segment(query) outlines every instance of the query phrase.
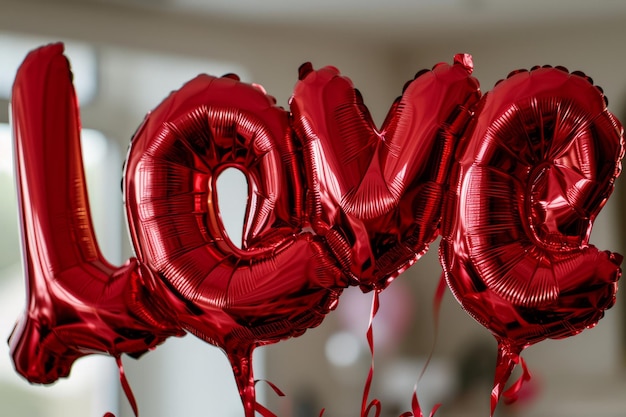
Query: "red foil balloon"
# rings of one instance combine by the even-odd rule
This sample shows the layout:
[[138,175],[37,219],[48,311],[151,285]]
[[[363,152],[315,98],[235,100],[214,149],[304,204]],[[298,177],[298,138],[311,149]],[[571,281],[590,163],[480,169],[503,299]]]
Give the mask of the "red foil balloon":
[[[341,290],[347,283],[319,238],[301,230],[302,191],[287,112],[275,106],[273,100],[260,90],[231,77],[219,78],[199,76],[174,93],[151,113],[132,141],[125,172],[126,207],[132,238],[138,257],[172,292],[171,306],[182,326],[204,340],[223,348],[231,361],[248,416],[254,416],[254,382],[252,378],[251,353],[253,347],[304,333],[305,329],[319,325],[326,314],[335,307]],[[243,247],[239,249],[228,239],[217,208],[216,180],[222,170],[230,167],[239,168],[247,177],[250,197],[244,227]]]
[[308,191],[307,204],[313,229],[325,238],[345,270],[364,289],[381,289],[422,255],[437,235],[448,172],[457,139],[454,132],[470,118],[468,110],[480,97],[478,81],[470,75],[473,69],[470,55],[456,55],[454,65],[439,64],[430,71],[423,71],[406,86],[402,96],[394,102],[380,130],[376,128],[360,95],[349,79],[340,75],[337,69],[329,66],[315,72],[308,63],[301,68],[301,76],[291,100],[294,128],[302,141]]
[[165,340],[167,336],[184,334],[175,321],[160,313],[157,294],[151,294],[152,278],[133,258],[121,267],[112,266],[103,258],[96,241],[91,221],[80,148],[80,125],[75,94],[71,82],[71,74],[61,44],[54,44],[37,50],[29,54],[17,73],[12,96],[12,121],[14,130],[16,171],[24,266],[27,282],[27,306],[9,339],[11,354],[16,370],[32,383],[50,383],[68,375],[72,364],[79,357],[98,351],[118,357],[124,352],[137,356]]
[[[108,264],[100,255],[91,224],[80,151],[78,111],[68,65],[59,43],[31,52],[17,75],[13,97],[17,169],[29,301],[26,311],[9,340],[16,370],[31,382],[49,383],[68,373],[75,358],[98,351],[119,357],[122,353],[140,354],[172,335],[182,335],[185,329],[224,349],[231,360],[247,417],[262,409],[255,401],[251,354],[256,346],[295,336],[318,324],[335,304],[346,281],[319,238],[301,230],[302,191],[287,114],[259,89],[234,79],[200,76],[166,99],[145,121],[131,143],[125,173],[126,206],[132,238],[138,257],[119,269]],[[221,171],[229,167],[238,168],[248,176],[249,196],[242,249],[230,242],[221,222],[215,183]]]
[[492,400],[492,414],[502,390],[523,349],[546,338],[568,337],[595,325],[615,300],[622,255],[600,251],[588,243],[593,222],[613,190],[615,178],[620,174],[623,151],[622,127],[608,110],[602,92],[582,73],[568,73],[565,69],[545,67],[514,73],[483,97],[474,110],[475,114],[459,146],[450,181],[451,189],[445,204],[440,257],[447,281],[458,301],[479,322],[493,332],[499,344],[499,354]]

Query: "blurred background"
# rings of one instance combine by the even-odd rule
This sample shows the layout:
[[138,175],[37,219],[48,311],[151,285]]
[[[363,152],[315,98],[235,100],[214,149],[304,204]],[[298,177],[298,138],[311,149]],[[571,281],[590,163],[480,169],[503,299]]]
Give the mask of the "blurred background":
[[[626,2],[619,0],[524,0],[320,0],[312,1],[264,0],[0,0],[0,338],[6,340],[24,303],[8,112],[9,92],[18,65],[30,49],[54,41],[64,41],[74,70],[81,108],[85,160],[94,219],[101,246],[110,261],[120,263],[132,255],[122,210],[120,183],[125,152],[131,136],[146,114],[170,92],[199,73],[238,73],[244,81],[261,84],[286,108],[301,63],[311,61],[315,67],[334,65],[353,80],[379,125],[404,83],[420,71],[461,52],[471,53],[483,93],[514,69],[550,64],[586,72],[608,94],[610,110],[623,120],[626,116]],[[492,336],[462,311],[449,292],[444,296],[435,348],[432,300],[441,274],[435,242],[430,252],[383,293],[375,326],[376,366],[370,397],[382,400],[382,417],[396,417],[409,409],[414,386],[431,351],[433,359],[416,388],[426,415],[435,403],[443,403],[437,417],[488,416],[496,347]],[[339,307],[322,325],[299,338],[256,350],[255,376],[271,381],[287,394],[283,399],[260,383],[260,401],[281,417],[313,417],[324,408],[327,417],[351,417],[359,415],[362,394],[371,359],[365,338],[372,296],[351,288],[343,296]],[[618,303],[595,328],[567,340],[543,342],[523,353],[534,376],[516,405],[498,407],[498,417],[614,417],[626,414],[625,321],[623,301]],[[216,348],[189,336],[169,341],[138,361],[124,357],[124,364],[143,417],[242,416],[243,412],[226,357]],[[70,378],[48,387],[32,386],[14,373],[5,342],[0,343],[0,416],[101,416],[110,410],[120,417],[133,415],[119,387],[117,368],[112,358],[94,356],[77,361]],[[624,253],[623,180],[596,222],[591,241],[598,247]],[[234,177],[225,179],[234,217],[227,226],[240,231],[246,184]]]

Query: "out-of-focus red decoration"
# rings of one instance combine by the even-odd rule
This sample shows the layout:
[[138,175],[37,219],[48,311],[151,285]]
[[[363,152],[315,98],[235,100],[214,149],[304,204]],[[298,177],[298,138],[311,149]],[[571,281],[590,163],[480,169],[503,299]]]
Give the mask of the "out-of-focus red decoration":
[[454,134],[468,121],[470,108],[480,97],[478,80],[470,76],[473,68],[470,55],[456,55],[453,65],[439,64],[430,71],[422,71],[406,85],[403,94],[393,104],[381,128],[377,129],[358,91],[354,89],[352,82],[330,66],[314,71],[309,63],[300,68],[300,77],[290,103],[296,132],[303,142],[303,153],[308,191],[307,204],[313,230],[325,238],[346,273],[365,290],[386,288],[389,282],[418,259],[437,236],[449,168],[458,137]]
[[[317,326],[336,303],[346,281],[318,236],[302,232],[302,189],[286,111],[275,106],[273,99],[257,88],[240,82],[235,76],[220,78],[199,76],[174,93],[149,115],[131,142],[125,173],[125,201],[131,233],[137,256],[119,269],[108,264],[99,252],[90,219],[79,141],[80,122],[69,67],[60,43],[33,51],[18,72],[13,95],[13,119],[15,126],[17,172],[29,300],[26,311],[9,340],[16,370],[31,382],[48,383],[68,374],[73,361],[81,356],[96,352],[139,355],[171,335],[183,335],[184,329],[225,350],[232,364],[247,417],[253,417],[256,408],[251,358],[254,347],[304,333],[307,328]],[[221,220],[217,201],[216,180],[222,170],[231,167],[239,168],[247,177],[249,196],[242,249],[229,240]]]
[[622,126],[607,109],[604,95],[584,74],[577,72],[569,74],[564,68],[538,67],[528,71],[514,72],[482,98],[474,110],[475,114],[456,152],[456,160],[450,179],[450,192],[445,203],[440,256],[448,284],[458,301],[479,322],[493,332],[499,344],[499,354],[492,400],[492,414],[504,386],[523,349],[546,338],[565,338],[593,326],[614,303],[622,256],[598,250],[588,243],[593,222],[613,190],[615,178],[620,174],[623,151]]

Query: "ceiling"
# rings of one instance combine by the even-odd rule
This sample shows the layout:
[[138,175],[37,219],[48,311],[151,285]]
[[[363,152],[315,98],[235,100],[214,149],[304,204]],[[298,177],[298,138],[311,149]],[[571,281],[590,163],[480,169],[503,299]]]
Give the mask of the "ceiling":
[[215,19],[230,19],[270,25],[283,25],[337,29],[367,36],[373,33],[377,36],[390,37],[411,33],[455,33],[485,29],[502,28],[519,28],[537,25],[585,24],[586,22],[608,20],[626,22],[626,1],[620,0],[308,0],[92,0],[87,0],[107,3],[128,4],[171,12],[209,16]]

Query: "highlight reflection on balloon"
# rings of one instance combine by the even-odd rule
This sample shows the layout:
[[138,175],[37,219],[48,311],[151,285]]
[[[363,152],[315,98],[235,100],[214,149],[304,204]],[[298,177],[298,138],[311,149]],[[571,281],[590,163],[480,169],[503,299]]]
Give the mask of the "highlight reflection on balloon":
[[620,174],[623,151],[622,126],[607,109],[603,94],[581,73],[569,73],[563,68],[544,67],[514,73],[482,98],[456,153],[456,162],[450,179],[451,191],[445,204],[440,254],[447,281],[456,298],[475,319],[494,333],[499,343],[499,357],[492,403],[492,411],[522,349],[543,339],[567,337],[593,326],[614,303],[622,256],[614,253],[600,251],[588,243],[593,222],[613,190],[615,178]]

